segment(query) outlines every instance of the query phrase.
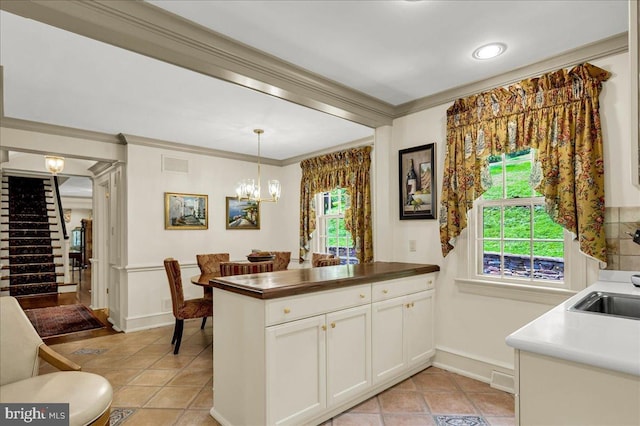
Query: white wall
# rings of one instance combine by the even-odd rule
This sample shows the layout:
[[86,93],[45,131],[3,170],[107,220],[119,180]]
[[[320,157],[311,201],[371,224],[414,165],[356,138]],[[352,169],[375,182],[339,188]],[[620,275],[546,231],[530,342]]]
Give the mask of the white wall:
[[[250,177],[257,177],[257,163],[173,151],[138,145],[127,145],[127,278],[121,289],[127,296],[126,317],[120,327],[129,330],[173,322],[167,303],[170,297],[162,259],[172,257],[181,262],[186,297],[201,297],[202,289],[189,283],[189,277],[200,273],[196,261],[196,254],[205,253],[228,252],[232,260],[242,260],[255,248],[266,250],[291,251],[293,260],[297,259],[298,248],[299,206],[299,188],[300,174],[298,165],[284,167],[262,166],[263,185],[270,178],[279,179],[284,187],[279,203],[264,202],[260,206],[261,225],[259,230],[227,230],[225,197],[234,195],[236,181]],[[164,196],[165,192],[204,194],[208,196],[208,230],[164,230]],[[188,173],[162,171],[162,155],[189,161]]]
[[[399,221],[396,212],[393,236],[394,260],[439,264],[441,268],[437,282],[436,323],[436,342],[439,350],[436,360],[442,364],[488,381],[492,370],[508,371],[513,368],[513,351],[504,342],[505,337],[552,307],[549,305],[462,293],[454,281],[468,267],[466,230],[458,240],[455,249],[444,259],[441,253],[437,220]],[[628,54],[624,53],[595,61],[593,64],[612,72],[612,77],[605,83],[601,98],[601,112],[605,150],[606,206],[640,206],[640,189],[632,185],[631,150],[638,148],[630,140],[629,91],[629,75]],[[450,103],[396,119],[393,124],[392,143],[394,156],[389,157],[392,165],[388,179],[397,183],[397,150],[433,142],[437,142],[438,184],[438,196],[440,196],[446,136],[446,111]],[[392,185],[388,204],[396,205],[398,197],[398,188]],[[417,252],[409,252],[409,239],[417,239]],[[377,173],[384,175],[387,171],[379,167]]]

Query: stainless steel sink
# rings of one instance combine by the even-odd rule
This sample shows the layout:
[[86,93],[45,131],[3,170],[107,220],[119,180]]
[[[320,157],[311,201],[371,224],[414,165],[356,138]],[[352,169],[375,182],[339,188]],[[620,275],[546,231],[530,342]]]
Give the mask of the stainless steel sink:
[[595,291],[590,293],[568,310],[627,318],[631,319],[640,320],[640,296],[623,294],[611,293],[599,291]]

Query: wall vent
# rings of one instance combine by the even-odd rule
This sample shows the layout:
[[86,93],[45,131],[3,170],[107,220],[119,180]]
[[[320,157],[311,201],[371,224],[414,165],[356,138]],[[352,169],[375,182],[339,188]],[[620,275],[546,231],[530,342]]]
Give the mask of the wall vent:
[[186,173],[190,172],[189,171],[189,164],[188,160],[165,156],[163,154],[162,159],[162,171]]
[[501,372],[493,370],[491,376],[490,386],[497,389],[512,393],[515,391],[515,387],[514,376]]

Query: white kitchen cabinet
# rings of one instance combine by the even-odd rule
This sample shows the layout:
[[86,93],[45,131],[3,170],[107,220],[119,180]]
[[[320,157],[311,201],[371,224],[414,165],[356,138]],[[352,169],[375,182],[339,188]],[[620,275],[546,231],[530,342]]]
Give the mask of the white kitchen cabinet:
[[323,315],[266,328],[267,380],[267,404],[269,424],[295,424],[318,413],[326,407],[326,345],[325,316]]
[[516,406],[518,425],[564,426],[623,426],[640,425],[640,378],[633,375],[591,366],[584,364],[524,351],[516,350],[517,375],[516,386]]
[[371,305],[367,305],[332,313],[326,315],[327,339],[327,376],[328,406],[334,406],[364,391],[372,385],[371,371]]
[[371,386],[371,353],[370,346],[371,336],[370,305],[367,305],[269,327],[266,331],[267,363],[267,403],[269,424],[300,424],[329,406],[335,405]]
[[372,326],[373,330],[372,341],[372,354],[373,376],[374,383],[379,383],[393,377],[401,372],[406,366],[406,351],[403,322],[404,322],[404,297],[398,297],[390,300],[374,303],[372,306]]
[[434,324],[434,290],[429,291],[425,291],[411,295],[405,297],[404,334],[407,344],[407,352],[408,366],[411,367],[429,360],[435,353]]
[[433,311],[433,289],[374,303],[372,307],[372,322],[373,326],[372,347],[373,383],[381,383],[395,376],[410,367],[429,360],[435,354]]
[[[433,274],[422,274],[364,284],[340,286],[325,290],[268,299],[255,298],[217,288],[213,289],[214,313],[214,405],[210,413],[221,425],[286,425],[319,424],[429,366],[433,355]],[[374,375],[376,360],[384,360],[384,379],[376,381]]]

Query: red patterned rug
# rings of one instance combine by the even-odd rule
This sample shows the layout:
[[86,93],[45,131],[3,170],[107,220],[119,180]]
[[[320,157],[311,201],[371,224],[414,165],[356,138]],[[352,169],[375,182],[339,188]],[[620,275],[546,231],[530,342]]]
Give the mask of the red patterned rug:
[[42,338],[62,335],[99,328],[104,328],[105,326],[93,313],[90,309],[80,304],[63,305],[52,307],[29,309],[24,311],[38,333]]

